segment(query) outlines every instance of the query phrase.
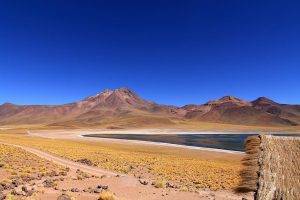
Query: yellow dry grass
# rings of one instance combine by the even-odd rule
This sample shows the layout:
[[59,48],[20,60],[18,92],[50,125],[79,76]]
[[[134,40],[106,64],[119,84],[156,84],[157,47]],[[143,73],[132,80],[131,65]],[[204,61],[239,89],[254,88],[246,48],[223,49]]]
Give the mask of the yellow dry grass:
[[241,174],[242,179],[241,184],[237,189],[237,191],[242,192],[246,192],[251,191],[255,192],[257,190],[259,173],[259,157],[261,153],[260,145],[261,143],[261,137],[259,136],[250,136],[246,139],[245,143],[245,147],[246,155],[243,159],[242,162],[245,167],[242,171]]
[[0,132],[6,133],[9,132],[14,133],[16,130],[20,132],[26,132],[29,128],[30,130],[39,129],[37,130],[46,129],[69,129],[92,128],[105,128],[109,129],[113,128],[128,129],[139,129],[143,128],[158,129],[174,129],[188,131],[186,130],[195,131],[238,131],[242,131],[277,132],[275,131],[284,132],[300,132],[300,126],[258,126],[231,124],[225,123],[203,122],[191,120],[181,120],[172,118],[162,117],[157,117],[145,115],[141,115],[137,116],[131,116],[116,118],[109,118],[101,120],[101,122],[93,123],[95,122],[77,122],[71,121],[49,125],[50,124],[36,124],[32,125],[24,124],[0,126]]
[[103,191],[100,195],[98,199],[99,200],[116,200],[116,198],[114,194],[112,192],[108,191]]
[[209,188],[213,190],[222,189],[231,189],[237,187],[240,181],[240,177],[239,173],[241,169],[241,155],[222,154],[214,152],[210,152],[173,148],[138,145],[122,145],[110,143],[65,140],[49,139],[8,134],[0,134],[0,140],[8,142],[32,147],[58,155],[65,158],[70,159],[75,161],[79,159],[87,159],[97,166],[102,168],[119,172],[132,174],[143,177],[147,173],[152,179],[169,181],[181,187],[191,191],[203,188]]
[[7,145],[0,144],[0,164],[1,168],[6,170],[10,175],[10,179],[19,178],[26,180],[34,179],[38,176],[42,177],[44,176],[48,176],[54,173],[58,174],[63,168],[53,163],[43,159],[33,154],[19,148]]

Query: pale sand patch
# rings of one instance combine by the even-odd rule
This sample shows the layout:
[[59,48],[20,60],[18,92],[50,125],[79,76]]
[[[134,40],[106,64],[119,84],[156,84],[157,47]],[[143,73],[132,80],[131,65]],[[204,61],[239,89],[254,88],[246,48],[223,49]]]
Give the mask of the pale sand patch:
[[10,174],[2,168],[0,168],[0,180],[2,180],[6,179],[10,177]]

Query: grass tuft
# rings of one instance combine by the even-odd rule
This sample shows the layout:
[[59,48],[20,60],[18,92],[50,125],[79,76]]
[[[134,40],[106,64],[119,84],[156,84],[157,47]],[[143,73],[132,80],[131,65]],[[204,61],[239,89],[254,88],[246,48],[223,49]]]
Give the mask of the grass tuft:
[[157,188],[165,188],[166,184],[167,183],[163,180],[159,180],[154,182],[154,187]]
[[244,167],[240,174],[240,175],[242,179],[240,185],[236,189],[237,192],[244,192],[257,191],[258,184],[259,164],[259,157],[261,150],[260,148],[261,140],[260,136],[249,136],[245,141],[245,147],[246,155],[242,160]]
[[113,193],[109,191],[105,191],[101,192],[101,193],[98,199],[99,200],[116,200],[117,199]]

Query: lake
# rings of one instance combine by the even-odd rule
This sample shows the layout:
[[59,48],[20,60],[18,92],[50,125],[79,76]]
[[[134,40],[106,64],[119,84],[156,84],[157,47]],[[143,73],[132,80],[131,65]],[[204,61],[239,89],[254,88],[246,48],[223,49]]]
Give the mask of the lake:
[[[256,134],[89,134],[83,136],[88,137],[105,138],[116,139],[120,139],[133,140],[142,141],[159,142],[166,143],[183,145],[199,147],[205,147],[210,148],[230,150],[239,151],[244,151],[244,141],[247,137]],[[295,135],[293,134],[289,134],[286,136]],[[282,133],[277,135],[283,135]]]

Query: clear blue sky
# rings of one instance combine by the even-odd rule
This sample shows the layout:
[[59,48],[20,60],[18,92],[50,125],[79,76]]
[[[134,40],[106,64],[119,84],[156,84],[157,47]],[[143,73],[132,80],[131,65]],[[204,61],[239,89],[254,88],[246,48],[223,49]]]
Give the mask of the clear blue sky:
[[280,102],[289,103],[300,103],[300,1],[256,0],[207,0],[183,1],[169,0],[106,1],[98,0],[67,1],[57,0],[2,0],[0,4],[0,103],[9,102],[20,104],[57,104],[71,102],[96,93],[106,88],[129,87],[145,98],[160,103],[182,105],[189,103],[202,103],[226,95],[232,95],[249,100],[261,96],[266,96]]

